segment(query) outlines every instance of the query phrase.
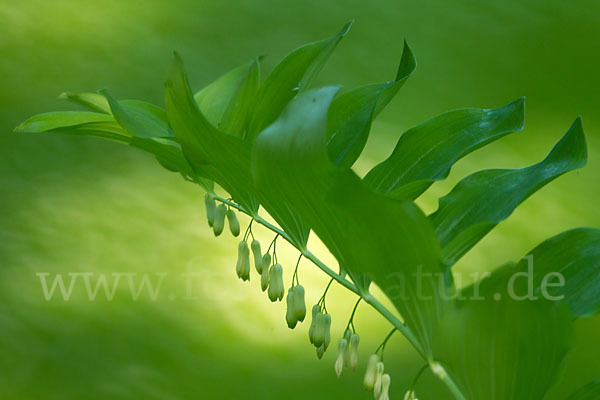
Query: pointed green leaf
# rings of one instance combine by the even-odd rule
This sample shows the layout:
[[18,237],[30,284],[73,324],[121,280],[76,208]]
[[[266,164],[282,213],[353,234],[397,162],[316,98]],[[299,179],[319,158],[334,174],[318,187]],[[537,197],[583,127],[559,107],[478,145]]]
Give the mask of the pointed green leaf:
[[600,399],[600,378],[590,382],[578,390],[569,397],[568,400],[596,400]]
[[134,101],[132,100],[119,102],[106,90],[99,91],[107,100],[111,108],[112,113],[121,126],[135,136],[148,138],[157,137],[173,137],[174,135],[169,127],[167,117],[164,110],[152,104],[140,101]]
[[67,100],[85,107],[92,111],[97,112],[108,114],[112,113],[108,102],[105,97],[97,93],[90,93],[86,92],[82,93],[76,93],[64,92],[58,96],[58,99]]
[[328,130],[327,134],[329,138],[328,148],[329,156],[335,166],[350,167],[357,159],[365,146],[373,120],[385,106],[389,103],[416,68],[416,59],[405,41],[401,62],[395,80],[388,82],[359,87],[341,95],[334,100],[329,111]]
[[503,107],[496,109],[462,109],[443,114],[410,129],[402,135],[390,157],[376,166],[366,175],[365,181],[374,189],[380,192],[389,193],[398,198],[414,199],[426,190],[433,182],[447,177],[453,164],[464,156],[481,147],[510,133],[522,130],[524,122],[524,99],[521,98]]
[[258,211],[258,203],[255,194],[250,173],[250,154],[251,144],[239,138],[220,132],[204,117],[192,95],[183,67],[183,62],[176,53],[174,59],[169,69],[165,89],[165,95],[168,117],[172,128],[187,158],[193,162],[198,173],[203,177],[219,183],[233,198],[240,205],[253,215]]
[[203,115],[216,127],[221,131],[241,138],[247,127],[251,109],[254,102],[259,83],[259,57],[225,74],[197,93],[194,97]]
[[543,161],[527,168],[515,169],[479,171],[467,177],[457,184],[449,194],[439,200],[439,208],[430,217],[442,246],[442,254],[447,265],[452,265],[484,236],[497,224],[508,217],[518,205],[543,186],[564,173],[585,166],[587,153],[581,120],[577,119],[568,131]]
[[[329,249],[363,294],[367,294],[370,281],[374,280],[391,299],[421,345],[423,354],[429,354],[433,327],[443,307],[439,294],[437,280],[442,273],[439,260],[439,251],[433,230],[425,216],[412,202],[399,202],[371,191],[351,169],[334,167],[328,159],[326,130],[328,109],[337,87],[327,87],[303,93],[290,102],[278,120],[257,137],[253,150],[253,170],[257,187],[266,198],[278,198],[278,205],[263,202],[264,207],[272,216],[283,210],[288,210],[305,221]],[[425,273],[419,283],[413,275],[419,267]]]
[[28,119],[15,128],[15,132],[32,133],[38,133],[50,131],[55,129],[75,126],[94,122],[115,122],[114,118],[110,115],[99,113],[79,111],[62,111],[60,112],[50,112],[36,115]]
[[273,122],[277,118],[288,103],[295,95],[308,89],[311,83],[323,66],[339,42],[349,32],[352,21],[344,26],[338,34],[330,38],[305,45],[295,50],[283,59],[266,78],[258,90],[254,112],[246,137],[252,142],[261,131]]

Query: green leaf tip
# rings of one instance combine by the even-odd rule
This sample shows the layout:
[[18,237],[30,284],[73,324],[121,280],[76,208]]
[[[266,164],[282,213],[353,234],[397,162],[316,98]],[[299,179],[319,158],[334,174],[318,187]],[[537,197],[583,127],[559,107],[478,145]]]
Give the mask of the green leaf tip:
[[567,132],[555,146],[546,159],[549,162],[557,162],[561,160],[566,163],[570,164],[572,169],[583,168],[587,162],[587,145],[581,117],[577,117]]
[[396,78],[396,82],[408,77],[416,70],[417,65],[417,61],[415,56],[407,41],[404,39],[403,49],[400,64],[397,73]]

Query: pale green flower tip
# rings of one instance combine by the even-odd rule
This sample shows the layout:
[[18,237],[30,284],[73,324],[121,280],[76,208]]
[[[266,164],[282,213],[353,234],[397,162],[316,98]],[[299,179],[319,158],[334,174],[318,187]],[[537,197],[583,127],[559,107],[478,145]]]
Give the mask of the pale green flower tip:
[[410,390],[407,392],[406,393],[404,397],[404,400],[418,400],[414,391]]

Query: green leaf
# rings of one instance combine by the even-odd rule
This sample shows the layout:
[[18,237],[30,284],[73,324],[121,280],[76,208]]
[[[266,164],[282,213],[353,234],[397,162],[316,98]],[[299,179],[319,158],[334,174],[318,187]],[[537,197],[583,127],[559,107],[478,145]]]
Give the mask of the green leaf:
[[[531,259],[533,275],[532,282],[535,289],[535,295],[555,299],[563,297],[574,317],[590,316],[600,312],[600,229],[584,228],[578,228],[560,234],[545,241],[528,253],[531,258],[525,258],[517,265],[517,270],[528,271],[528,263]],[[557,273],[563,277],[564,282],[561,286]]]
[[[399,202],[370,190],[351,169],[334,167],[328,159],[326,133],[328,109],[338,87],[327,87],[300,94],[290,102],[277,121],[262,132],[255,141],[252,155],[254,176],[257,187],[266,198],[278,199],[279,209],[273,210],[274,203],[262,203],[269,214],[276,215],[281,209],[292,210],[318,235],[363,294],[367,294],[370,281],[374,280],[391,299],[421,345],[423,354],[429,354],[431,333],[443,306],[435,274],[442,275],[436,238],[428,220],[412,202]],[[413,273],[419,268],[426,274],[418,283]]]
[[578,390],[569,397],[568,400],[596,400],[600,398],[600,378],[590,382]]
[[414,199],[426,190],[434,181],[445,179],[454,163],[471,152],[510,133],[522,130],[524,122],[524,99],[521,98],[503,107],[496,109],[462,109],[440,115],[406,131],[401,137],[389,158],[376,166],[366,175],[365,180],[375,190],[385,193],[389,193],[398,198]]
[[58,99],[67,100],[85,107],[92,111],[97,112],[108,114],[112,113],[108,102],[105,97],[97,93],[76,93],[64,92],[58,96]]
[[[491,399],[542,400],[559,375],[566,355],[572,344],[573,324],[567,308],[563,303],[545,300],[529,301],[518,301],[508,296],[506,289],[509,275],[503,275],[479,294],[485,299],[469,299],[458,301],[445,311],[434,336],[434,356],[436,361],[441,364],[466,398],[470,400]],[[493,295],[502,296],[498,300]]]
[[129,100],[120,102],[113,98],[111,94],[106,90],[99,91],[107,100],[111,108],[112,113],[121,126],[135,136],[148,138],[159,137],[172,137],[174,136],[168,124],[168,120],[164,110],[152,104],[140,101]]
[[451,192],[440,199],[438,210],[430,216],[441,244],[443,257],[447,265],[452,265],[470,249],[496,225],[509,216],[518,205],[543,186],[564,173],[584,166],[587,158],[585,138],[580,118],[578,118],[567,132],[543,161],[527,168],[515,169],[500,169],[479,171],[467,177],[457,184]]
[[334,100],[329,111],[328,130],[327,134],[329,138],[328,149],[330,158],[334,165],[345,167],[350,167],[357,159],[365,146],[370,130],[372,122],[382,109],[389,103],[416,68],[416,61],[412,52],[405,41],[404,48],[399,68],[394,81],[358,87],[341,95]]
[[242,137],[248,125],[251,110],[259,86],[259,57],[225,74],[197,93],[194,97],[203,115],[216,127],[221,131],[238,137]]
[[295,50],[283,59],[266,78],[258,90],[254,112],[246,137],[252,142],[260,132],[274,121],[293,97],[309,88],[311,83],[323,66],[339,42],[349,32],[352,21],[344,26],[338,34],[330,38],[305,45]]
[[114,118],[110,115],[99,113],[80,111],[63,111],[59,112],[50,112],[36,115],[28,119],[15,128],[15,132],[30,133],[38,133],[45,132],[60,128],[71,127],[87,123],[106,122],[115,122]]
[[251,144],[239,138],[220,132],[204,117],[192,95],[183,67],[183,63],[177,52],[168,72],[165,88],[165,96],[169,121],[186,157],[193,162],[195,170],[200,176],[214,181],[226,189],[236,202],[252,215],[256,215],[259,204],[253,187],[250,172],[250,156]]
[[[194,180],[208,191],[213,191],[212,182],[198,177],[194,172],[184,157],[178,144],[171,141],[158,138],[147,138],[131,136],[131,134],[119,125],[112,115],[87,112],[56,112],[36,115],[18,126],[14,131],[21,133],[55,133],[102,138],[133,146],[155,155],[160,164],[168,170],[179,172],[184,176]],[[136,106],[136,102],[130,101],[126,106],[128,110]],[[134,118],[138,118],[139,114],[133,113]]]

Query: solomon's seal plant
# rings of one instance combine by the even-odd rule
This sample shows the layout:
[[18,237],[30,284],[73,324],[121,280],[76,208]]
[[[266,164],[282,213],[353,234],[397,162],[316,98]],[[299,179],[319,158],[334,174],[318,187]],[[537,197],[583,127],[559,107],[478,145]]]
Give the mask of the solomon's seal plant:
[[[204,188],[207,219],[217,237],[223,232],[226,221],[235,237],[241,232],[235,212],[246,214],[252,219],[238,247],[237,275],[243,280],[251,279],[250,249],[262,288],[273,302],[284,298],[283,266],[277,261],[276,244],[278,238],[292,244],[302,257],[317,266],[335,282],[349,290],[387,319],[395,332],[403,334],[424,360],[424,365],[444,383],[456,399],[542,399],[556,380],[571,343],[574,319],[598,313],[600,294],[600,229],[577,228],[548,239],[529,252],[529,257],[493,270],[491,277],[466,288],[457,287],[452,278],[452,266],[532,193],[564,173],[583,167],[588,155],[581,121],[578,117],[544,160],[525,168],[485,170],[467,176],[442,198],[436,211],[428,216],[413,202],[436,181],[446,179],[453,164],[466,155],[513,132],[521,131],[524,124],[524,98],[495,109],[460,109],[432,118],[402,133],[391,155],[362,177],[351,168],[363,150],[374,119],[391,100],[415,69],[416,61],[406,42],[395,79],[341,92],[339,85],[310,89],[314,78],[351,25],[347,24],[336,36],[300,47],[287,56],[262,80],[259,57],[229,72],[194,95],[189,85],[181,58],[175,53],[165,84],[165,109],[143,101],[115,99],[109,92],[64,94],[60,97],[86,107],[86,111],[52,112],[33,116],[16,128],[17,132],[86,135],[112,140],[152,153],[163,167]],[[326,291],[311,310],[309,338],[320,358],[329,347],[332,318],[326,307]],[[391,379],[384,369],[383,353],[387,339],[367,361],[363,384],[381,400],[387,399]],[[299,284],[297,264],[287,296],[286,320],[290,329],[305,320],[304,288]],[[339,339],[335,370],[339,375],[347,365],[356,366],[358,338],[353,321],[354,311],[343,338]],[[306,247],[310,233],[317,235],[338,260],[338,272],[326,265]],[[523,299],[510,296],[509,286],[517,293],[530,293],[511,277],[529,270],[528,258],[534,260],[533,295]],[[261,224],[276,235],[264,254],[252,232],[252,224]],[[401,320],[370,293],[371,285],[378,285],[394,306]],[[594,381],[573,395],[572,399],[583,399],[597,391],[599,383]],[[549,284],[546,275],[559,271],[565,279],[562,285]],[[401,389],[407,399],[416,399],[414,386]],[[266,212],[277,222],[277,226],[262,218]],[[217,195],[216,184],[229,195]],[[480,301],[469,301],[469,294],[476,294]]]

